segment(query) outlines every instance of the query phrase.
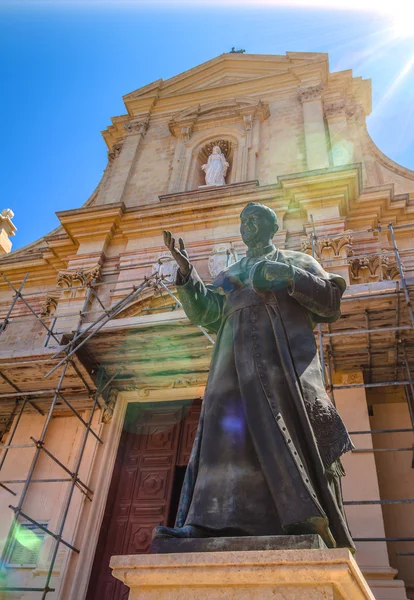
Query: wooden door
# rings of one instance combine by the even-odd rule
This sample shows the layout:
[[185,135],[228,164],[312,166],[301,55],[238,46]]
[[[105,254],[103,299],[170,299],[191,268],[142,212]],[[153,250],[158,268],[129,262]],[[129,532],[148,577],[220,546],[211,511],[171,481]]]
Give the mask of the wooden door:
[[[129,589],[113,577],[109,565],[110,557],[116,555],[148,553],[153,527],[171,522],[170,508],[176,467],[187,464],[195,434],[200,410],[199,402],[190,407],[178,404],[164,403],[156,405],[130,404],[127,410],[124,427],[120,442],[97,547],[86,600],[124,600],[128,597]],[[175,499],[180,490],[174,489]]]

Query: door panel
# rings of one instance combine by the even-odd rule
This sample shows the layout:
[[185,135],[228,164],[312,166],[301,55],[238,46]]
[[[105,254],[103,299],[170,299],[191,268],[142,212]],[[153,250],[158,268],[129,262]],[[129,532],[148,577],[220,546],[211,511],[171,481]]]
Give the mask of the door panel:
[[183,420],[186,410],[182,405],[172,407],[170,403],[150,407],[140,404],[130,404],[127,411],[124,430],[122,434],[98,543],[87,596],[87,600],[122,600],[128,596],[128,588],[113,578],[109,566],[110,557],[117,554],[138,554],[148,552],[153,528],[167,522],[175,467]]

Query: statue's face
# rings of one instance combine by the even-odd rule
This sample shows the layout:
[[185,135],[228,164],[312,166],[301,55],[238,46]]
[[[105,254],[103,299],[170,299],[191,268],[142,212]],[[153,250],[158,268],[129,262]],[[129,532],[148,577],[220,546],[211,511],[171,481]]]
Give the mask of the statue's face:
[[219,154],[221,151],[219,146],[215,146],[214,148],[213,146],[213,150],[212,153],[215,154]]
[[268,219],[262,210],[254,206],[250,207],[248,206],[241,212],[241,218],[240,231],[243,242],[248,246],[253,246],[260,242],[266,244],[268,243],[270,237],[272,237],[271,226]]

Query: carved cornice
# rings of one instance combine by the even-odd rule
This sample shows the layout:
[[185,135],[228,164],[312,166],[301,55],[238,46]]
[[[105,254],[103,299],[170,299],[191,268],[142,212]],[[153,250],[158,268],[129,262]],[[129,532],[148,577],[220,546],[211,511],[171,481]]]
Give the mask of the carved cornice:
[[182,137],[183,141],[188,141],[194,131],[207,128],[218,121],[227,121],[242,120],[247,131],[250,124],[255,119],[259,119],[261,122],[270,116],[270,112],[268,103],[247,98],[245,99],[237,99],[233,98],[203,105],[197,105],[184,110],[173,116],[169,123],[169,129],[172,135],[177,138]]
[[129,134],[139,134],[143,136],[147,131],[149,124],[149,119],[139,119],[137,120],[128,121],[128,122],[124,124],[124,130]]
[[318,85],[305,88],[300,88],[298,91],[298,100],[301,102],[312,101],[320,98],[323,90],[325,86],[323,83],[318,84]]
[[87,269],[70,270],[60,271],[57,277],[57,286],[63,288],[73,288],[91,285],[92,284],[100,280],[101,274],[101,265],[96,265]]

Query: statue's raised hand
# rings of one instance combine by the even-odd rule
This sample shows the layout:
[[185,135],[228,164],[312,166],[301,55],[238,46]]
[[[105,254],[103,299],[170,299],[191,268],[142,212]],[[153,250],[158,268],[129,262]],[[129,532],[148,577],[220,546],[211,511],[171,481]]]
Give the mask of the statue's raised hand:
[[170,231],[164,231],[163,234],[165,244],[178,264],[180,272],[184,276],[188,275],[190,271],[190,263],[186,249],[182,238],[179,238],[179,248],[176,248],[175,243],[175,239],[172,235]]

